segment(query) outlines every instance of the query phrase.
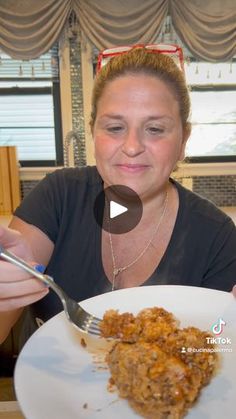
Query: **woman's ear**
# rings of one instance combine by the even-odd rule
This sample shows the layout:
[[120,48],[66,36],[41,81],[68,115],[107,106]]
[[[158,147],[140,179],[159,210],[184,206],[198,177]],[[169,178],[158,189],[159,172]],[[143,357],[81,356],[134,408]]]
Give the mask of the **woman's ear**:
[[186,145],[191,133],[191,125],[188,121],[183,129],[183,136],[181,148],[179,159],[181,161],[183,161],[185,157],[185,151]]

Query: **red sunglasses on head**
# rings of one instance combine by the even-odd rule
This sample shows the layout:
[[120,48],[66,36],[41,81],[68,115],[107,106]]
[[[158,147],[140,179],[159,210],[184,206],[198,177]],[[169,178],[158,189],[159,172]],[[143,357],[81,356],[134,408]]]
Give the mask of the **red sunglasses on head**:
[[182,48],[177,45],[173,44],[135,44],[137,45],[126,46],[122,46],[106,49],[99,53],[97,63],[96,72],[99,72],[102,67],[113,57],[119,55],[124,54],[133,49],[138,48],[143,48],[147,49],[150,53],[165,54],[171,57],[181,70],[184,72],[184,64],[183,53]]

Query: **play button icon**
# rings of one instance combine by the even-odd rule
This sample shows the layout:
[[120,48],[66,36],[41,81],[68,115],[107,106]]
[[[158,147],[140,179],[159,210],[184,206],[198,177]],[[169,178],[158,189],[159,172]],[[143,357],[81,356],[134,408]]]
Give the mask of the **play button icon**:
[[121,205],[116,202],[112,201],[110,201],[110,218],[113,218],[118,216],[122,214],[127,211],[128,211],[128,208]]
[[94,215],[97,222],[101,228],[113,234],[122,234],[134,229],[141,219],[143,211],[142,202],[137,193],[130,188],[123,185],[113,185],[106,188],[97,195],[94,205]]

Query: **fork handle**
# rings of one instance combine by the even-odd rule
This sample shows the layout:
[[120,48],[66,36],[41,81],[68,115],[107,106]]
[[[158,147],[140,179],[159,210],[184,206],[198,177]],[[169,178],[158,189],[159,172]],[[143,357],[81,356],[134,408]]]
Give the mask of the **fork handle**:
[[43,274],[36,270],[28,264],[22,259],[16,256],[10,252],[6,250],[1,246],[0,247],[0,257],[5,260],[17,266],[26,271],[35,277],[36,277],[42,281],[46,284],[49,285]]
[[45,275],[36,270],[28,264],[22,259],[16,256],[10,252],[6,250],[0,245],[0,257],[5,260],[19,267],[32,275],[54,290],[61,299],[64,300],[64,293],[62,289],[57,285],[54,283],[53,278],[47,275]]

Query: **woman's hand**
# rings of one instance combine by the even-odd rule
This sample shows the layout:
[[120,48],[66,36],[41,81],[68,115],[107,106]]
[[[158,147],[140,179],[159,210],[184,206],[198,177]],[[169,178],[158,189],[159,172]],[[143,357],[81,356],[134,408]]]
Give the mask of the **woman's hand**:
[[[5,261],[0,258],[0,312],[6,312],[18,309],[34,302],[45,296],[48,292],[48,288],[38,280],[32,277],[26,272],[10,263]],[[0,244],[6,249],[25,260],[33,266],[37,265],[37,262],[34,262],[34,258],[32,250],[24,238],[22,234],[15,230],[14,230],[0,226]]]
[[232,292],[235,298],[236,298],[236,286],[235,284],[232,290]]

